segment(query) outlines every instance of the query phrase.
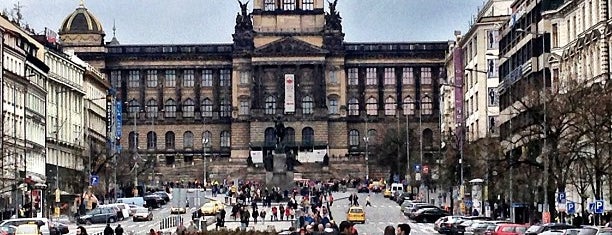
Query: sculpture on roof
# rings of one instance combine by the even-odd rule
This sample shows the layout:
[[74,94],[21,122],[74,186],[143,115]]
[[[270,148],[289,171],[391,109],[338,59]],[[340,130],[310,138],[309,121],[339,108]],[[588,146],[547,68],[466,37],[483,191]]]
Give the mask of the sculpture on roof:
[[237,13],[236,19],[235,32],[233,35],[234,41],[234,46],[236,50],[245,50],[247,51],[253,49],[253,25],[251,17],[251,14],[248,13],[248,8],[249,0],[245,3],[239,0],[238,1],[239,5],[241,9],[241,11]]
[[334,0],[333,2],[328,1],[330,11],[325,16],[325,28],[328,30],[335,30],[342,31],[342,27],[341,22],[342,19],[340,15],[336,10],[336,8],[338,0]]

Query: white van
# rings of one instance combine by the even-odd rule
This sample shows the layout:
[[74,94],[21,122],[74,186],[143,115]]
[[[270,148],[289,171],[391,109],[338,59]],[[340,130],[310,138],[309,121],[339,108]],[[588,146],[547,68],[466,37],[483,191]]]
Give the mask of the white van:
[[404,192],[404,188],[403,184],[399,183],[392,183],[391,186],[391,192],[393,196],[394,194],[395,196],[396,192],[400,193]]
[[130,205],[136,205],[142,207],[146,206],[145,205],[145,202],[143,197],[133,197],[129,198],[119,198],[117,199],[117,203],[124,203]]
[[7,226],[17,226],[25,224],[34,223],[38,224],[40,227],[40,234],[45,235],[51,235],[50,229],[51,230],[55,228],[52,228],[51,221],[50,221],[46,218],[19,218],[17,219],[11,219],[5,220],[0,223],[0,227]]

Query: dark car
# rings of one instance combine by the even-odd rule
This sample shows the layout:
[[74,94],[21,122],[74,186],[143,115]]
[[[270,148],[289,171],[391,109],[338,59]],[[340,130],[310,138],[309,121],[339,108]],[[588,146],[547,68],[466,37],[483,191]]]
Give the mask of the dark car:
[[0,226],[0,235],[14,235],[16,231],[17,227],[17,226],[10,225]]
[[425,223],[429,222],[433,222],[437,220],[442,217],[451,215],[447,212],[439,208],[425,208],[419,210],[414,214],[412,219],[417,222],[421,222]]
[[538,225],[534,225],[530,227],[529,227],[525,233],[525,235],[534,235],[539,234],[545,231],[554,230],[563,230],[573,228],[579,228],[577,227],[572,225],[561,223],[550,223],[548,224]]
[[113,208],[95,208],[84,215],[77,218],[77,224],[82,224],[103,223],[113,223],[118,220],[117,219],[117,215]]
[[161,196],[157,194],[153,193],[149,193],[151,194],[147,194],[143,197],[145,201],[148,198],[153,198],[158,202],[156,203],[160,205],[164,205],[166,204],[166,200]]
[[165,200],[166,203],[170,201],[170,198],[168,194],[164,191],[158,191],[153,193],[161,197]]
[[360,193],[368,193],[370,192],[370,188],[369,190],[368,185],[362,184],[364,185],[359,185],[357,189],[357,192]]
[[60,232],[62,234],[67,234],[69,233],[69,229],[67,225],[62,223],[54,222],[50,222],[52,223],[54,228]]
[[157,195],[151,194],[152,195],[147,195],[143,197],[143,199],[145,202],[145,206],[148,208],[160,208],[162,204],[161,201],[162,201],[166,202],[161,197]]
[[398,194],[394,196],[393,200],[394,200],[400,205],[406,200],[413,200],[414,196],[412,193],[408,192],[404,192],[402,193],[398,193]]

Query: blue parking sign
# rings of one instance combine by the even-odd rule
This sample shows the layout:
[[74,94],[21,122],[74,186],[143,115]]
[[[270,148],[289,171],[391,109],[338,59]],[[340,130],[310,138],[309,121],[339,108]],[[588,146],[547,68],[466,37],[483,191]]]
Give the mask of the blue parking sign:
[[557,202],[562,204],[566,203],[566,193],[563,191],[559,191],[561,192],[558,192]]
[[604,200],[597,200],[596,202],[595,200],[594,212],[597,214],[603,214],[604,210]]
[[90,184],[93,186],[97,186],[99,183],[99,176],[97,175],[91,175],[90,178]]
[[595,203],[589,203],[588,205],[588,209],[590,212],[594,212],[595,210]]
[[573,202],[567,202],[566,206],[567,210],[567,213],[570,214],[574,214],[575,212],[575,203]]

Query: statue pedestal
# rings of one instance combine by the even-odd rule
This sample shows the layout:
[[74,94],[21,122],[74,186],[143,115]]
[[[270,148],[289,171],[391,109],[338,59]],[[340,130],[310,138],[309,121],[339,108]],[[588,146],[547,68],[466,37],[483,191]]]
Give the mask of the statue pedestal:
[[329,166],[323,166],[322,169],[322,171],[328,172],[329,170]]
[[286,170],[286,154],[281,154],[273,153],[273,171],[269,172],[266,172],[266,186],[270,188],[271,187],[280,187],[281,190],[293,188],[294,184],[293,178],[295,173]]

